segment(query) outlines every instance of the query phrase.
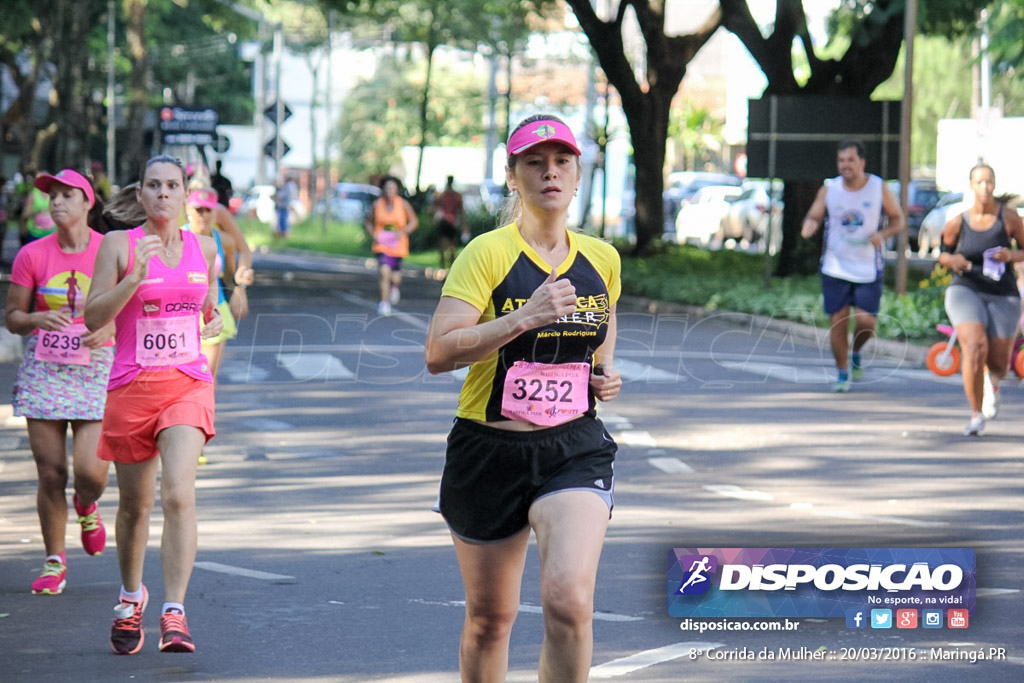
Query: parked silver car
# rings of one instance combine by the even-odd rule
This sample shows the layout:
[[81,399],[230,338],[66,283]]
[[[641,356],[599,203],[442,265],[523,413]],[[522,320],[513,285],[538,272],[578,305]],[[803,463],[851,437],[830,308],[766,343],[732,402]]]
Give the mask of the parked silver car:
[[743,243],[752,244],[760,242],[768,231],[768,211],[771,206],[772,218],[773,243],[778,241],[781,236],[781,223],[783,207],[781,196],[781,187],[774,190],[774,198],[769,197],[770,182],[766,181],[749,181],[740,195],[729,200],[729,205],[720,222],[719,237],[723,242],[728,239],[733,239]]

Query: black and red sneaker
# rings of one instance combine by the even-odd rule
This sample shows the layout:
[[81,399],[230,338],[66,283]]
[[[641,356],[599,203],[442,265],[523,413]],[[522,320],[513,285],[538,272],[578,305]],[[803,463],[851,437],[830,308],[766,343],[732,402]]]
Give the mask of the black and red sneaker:
[[144,633],[142,629],[142,619],[143,613],[148,603],[148,591],[143,584],[142,588],[143,598],[138,602],[122,599],[114,609],[115,617],[112,628],[110,642],[112,650],[116,654],[128,655],[137,653],[141,648],[144,642]]
[[161,652],[185,652],[190,653],[195,651],[195,646],[187,625],[185,615],[178,610],[172,609],[163,614],[160,621],[161,637],[159,648]]

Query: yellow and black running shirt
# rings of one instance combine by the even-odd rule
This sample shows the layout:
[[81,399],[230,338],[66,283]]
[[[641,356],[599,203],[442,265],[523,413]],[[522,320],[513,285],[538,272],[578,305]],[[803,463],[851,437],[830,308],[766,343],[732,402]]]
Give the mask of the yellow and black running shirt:
[[[457,417],[491,422],[508,419],[501,415],[501,403],[506,372],[517,361],[557,364],[576,362],[596,363],[593,356],[606,338],[611,309],[619,297],[621,264],[617,251],[610,245],[590,236],[568,232],[569,255],[557,269],[558,279],[568,279],[576,289],[577,307],[574,313],[551,324],[528,331],[509,342],[487,358],[472,365],[460,395]],[[442,295],[465,301],[481,311],[480,323],[504,316],[523,306],[548,276],[552,269],[522,237],[516,224],[513,223],[477,237],[471,241],[455,261],[442,289]],[[595,397],[588,388],[588,415],[595,415]]]

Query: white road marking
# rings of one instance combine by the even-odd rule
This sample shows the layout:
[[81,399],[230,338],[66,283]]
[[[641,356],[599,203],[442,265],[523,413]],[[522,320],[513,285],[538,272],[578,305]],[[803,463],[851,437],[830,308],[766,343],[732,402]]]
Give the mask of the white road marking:
[[198,569],[202,569],[214,572],[240,576],[256,579],[265,580],[294,580],[294,577],[231,566],[213,562],[195,562],[194,567]]
[[624,381],[672,382],[679,382],[686,381],[686,377],[659,369],[653,366],[632,361],[617,356],[615,363],[615,367],[619,372]]
[[719,361],[720,366],[727,369],[741,371],[757,375],[766,379],[774,379],[797,384],[820,384],[827,383],[830,379],[824,367],[813,367],[749,361],[737,362]]
[[887,523],[926,528],[948,526],[949,522],[916,520],[908,518],[880,515],[873,515],[863,514],[845,510],[826,510],[816,509],[812,511],[813,515],[836,518],[847,519],[859,521]]
[[[644,621],[643,617],[632,616],[600,611],[593,612],[593,619],[601,621],[618,622],[629,622]],[[465,601],[432,601],[421,599],[410,599],[409,602],[418,604],[451,607],[457,607],[464,608],[466,604]],[[543,614],[542,606],[523,603],[518,606],[519,613],[538,614]]]
[[654,447],[658,444],[647,431],[638,430],[636,431],[617,431],[616,435],[616,439],[619,443],[631,446],[641,446]]
[[707,491],[719,494],[725,496],[745,500],[768,501],[774,500],[774,496],[770,494],[755,490],[746,489],[735,485],[705,485],[701,487]]
[[654,457],[647,460],[650,465],[668,474],[681,474],[694,472],[693,468],[688,465],[677,458],[665,457]]
[[632,429],[632,423],[626,418],[611,411],[606,409],[603,405],[599,404],[598,409],[598,418],[610,429],[620,430],[625,429]]
[[246,418],[241,423],[257,432],[276,431],[285,431],[293,428],[294,424],[269,418]]
[[296,354],[278,353],[277,358],[278,367],[282,367],[290,373],[294,379],[301,380],[315,379],[332,380],[350,379],[355,376],[341,361],[332,355],[321,353],[300,353]]
[[698,642],[683,642],[676,644],[641,652],[592,667],[590,673],[590,679],[603,679],[623,676],[642,669],[665,662],[689,656],[693,652],[704,652],[724,646],[724,643]]
[[1020,589],[994,588],[978,588],[975,593],[976,597],[991,596],[1011,594],[1020,592]]

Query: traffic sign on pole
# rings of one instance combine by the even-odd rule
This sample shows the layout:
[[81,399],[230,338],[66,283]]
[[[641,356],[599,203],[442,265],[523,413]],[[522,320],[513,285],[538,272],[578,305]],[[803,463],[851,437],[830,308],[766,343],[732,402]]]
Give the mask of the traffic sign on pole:
[[[264,115],[267,120],[275,124],[277,123],[277,103],[273,102],[264,109]],[[294,114],[285,103],[283,106],[282,122],[287,120]]]
[[[274,159],[275,155],[277,141],[276,136],[272,138],[264,145],[263,150],[267,157]],[[282,147],[281,156],[283,157],[287,155],[291,148],[286,142],[282,141]]]

